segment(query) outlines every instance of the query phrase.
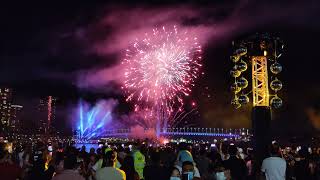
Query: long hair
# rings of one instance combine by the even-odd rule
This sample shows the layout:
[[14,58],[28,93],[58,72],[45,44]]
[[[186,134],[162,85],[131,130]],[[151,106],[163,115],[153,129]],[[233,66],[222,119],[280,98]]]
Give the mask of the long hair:
[[105,153],[103,160],[102,167],[108,167],[113,166],[117,157],[117,155],[115,151],[111,150],[112,151],[107,151],[109,152]]
[[123,170],[126,174],[127,180],[132,180],[134,179],[135,171],[134,164],[134,160],[132,156],[126,156],[124,159],[123,163],[120,169]]

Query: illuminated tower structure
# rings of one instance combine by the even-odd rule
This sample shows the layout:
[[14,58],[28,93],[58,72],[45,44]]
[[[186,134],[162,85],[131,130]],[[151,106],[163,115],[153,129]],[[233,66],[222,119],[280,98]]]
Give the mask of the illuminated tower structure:
[[0,119],[1,127],[0,131],[5,132],[8,130],[11,117],[11,112],[12,94],[12,89],[8,88],[0,88]]
[[[261,160],[267,154],[268,146],[271,142],[270,130],[271,112],[271,107],[276,108],[280,108],[282,105],[282,100],[278,97],[277,92],[282,89],[282,83],[277,77],[282,70],[282,66],[278,62],[278,60],[282,54],[284,46],[283,41],[278,37],[273,36],[267,33],[262,34],[256,34],[244,40],[233,42],[233,46],[234,50],[231,59],[234,63],[234,65],[230,73],[234,80],[233,84],[231,86],[231,90],[234,94],[231,104],[237,109],[244,105],[249,103],[249,99],[248,94],[252,93],[252,107],[253,105],[252,116],[253,144],[257,157]],[[246,92],[246,88],[248,87],[249,83],[245,76],[251,76],[251,89]],[[251,69],[251,73],[245,72],[249,69]],[[252,67],[248,68],[248,64]]]
[[21,127],[22,127],[22,123],[20,117],[21,119],[21,112],[23,108],[23,106],[14,104],[12,105],[11,106],[11,116],[9,124],[10,128],[14,134],[16,134],[20,133]]
[[56,114],[56,98],[52,96],[46,96],[41,98],[40,99],[38,109],[40,117],[40,118],[37,124],[37,133],[42,134],[50,134],[52,129],[52,122],[54,122]]

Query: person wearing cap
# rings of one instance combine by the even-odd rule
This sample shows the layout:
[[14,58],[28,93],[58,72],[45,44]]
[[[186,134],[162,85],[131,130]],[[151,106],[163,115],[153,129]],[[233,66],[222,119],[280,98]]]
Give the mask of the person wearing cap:
[[96,180],[126,180],[126,176],[125,172],[115,167],[116,160],[117,156],[117,154],[115,151],[111,150],[112,151],[109,151],[104,155],[102,167],[101,169],[98,169],[95,175]]
[[198,168],[197,168],[192,156],[192,155],[189,151],[182,147],[178,154],[175,167],[175,170],[178,170],[181,175],[183,174],[183,163],[185,162],[189,162],[193,163],[193,177],[195,177],[195,179],[200,178],[201,178]]

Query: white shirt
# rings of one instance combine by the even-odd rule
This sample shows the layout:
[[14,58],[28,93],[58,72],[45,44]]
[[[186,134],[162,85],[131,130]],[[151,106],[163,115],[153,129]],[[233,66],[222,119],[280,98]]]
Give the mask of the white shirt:
[[63,171],[59,174],[58,174],[51,179],[54,180],[70,180],[68,179],[73,180],[85,180],[85,178],[80,175],[78,171],[74,170],[65,170]]
[[101,169],[103,161],[103,159],[99,159],[92,167],[93,170],[96,171],[100,169]]
[[103,167],[105,168],[98,169],[95,176],[96,178],[96,180],[126,180],[126,176],[125,172],[117,168],[111,167]]
[[264,159],[262,164],[261,171],[264,172],[267,180],[285,180],[286,166],[286,161],[283,159],[279,157],[270,157],[265,159]]

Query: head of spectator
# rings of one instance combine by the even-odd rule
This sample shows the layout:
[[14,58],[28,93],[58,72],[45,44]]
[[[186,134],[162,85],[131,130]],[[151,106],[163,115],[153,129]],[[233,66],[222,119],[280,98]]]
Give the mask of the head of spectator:
[[230,145],[228,149],[228,152],[230,156],[237,156],[238,152],[238,150],[236,146],[234,145]]
[[270,155],[273,156],[277,156],[275,157],[280,156],[280,148],[278,143],[273,143],[270,147]]
[[101,148],[98,148],[96,151],[97,155],[100,155],[101,153]]
[[183,151],[179,153],[177,161],[179,162],[177,162],[180,167],[182,167],[183,163],[187,161],[191,162],[193,163],[194,161],[192,155],[189,151]]
[[128,155],[128,156],[125,157],[123,163],[121,167],[121,169],[130,169],[134,170],[134,161],[133,157]]
[[298,153],[298,154],[300,157],[301,158],[307,158],[309,155],[308,148],[306,146],[302,146]]
[[94,148],[90,148],[89,154],[90,153],[91,154],[95,154],[95,149]]
[[153,152],[151,155],[151,160],[152,164],[156,165],[160,165],[161,160],[160,159],[160,153],[158,152]]
[[188,179],[192,180],[194,177],[194,163],[190,161],[185,161],[184,163],[183,161],[182,168],[182,179],[185,180],[183,179],[190,180]]
[[170,180],[180,180],[181,179],[181,175],[179,169],[178,169],[174,167],[174,170],[173,168],[172,173],[170,177]]
[[188,150],[188,146],[187,143],[183,142],[182,141],[179,145],[179,149],[182,150]]
[[128,155],[128,156],[125,157],[121,167],[120,169],[124,171],[126,173],[126,177],[129,179],[134,179],[135,174],[136,172],[134,166],[134,159],[133,157]]
[[230,170],[226,170],[223,165],[222,161],[220,160],[221,161],[217,161],[214,166],[214,173],[215,179],[219,180],[220,179],[227,179],[229,178],[226,178],[231,176],[230,174]]
[[201,148],[199,154],[201,156],[206,156],[207,154],[207,152],[205,148]]
[[212,162],[215,163],[217,161],[221,160],[221,156],[217,149],[215,148],[210,150],[212,151],[209,153],[209,157]]
[[84,144],[81,148],[80,152],[86,152],[86,146]]
[[106,152],[103,159],[102,167],[114,167],[115,165],[116,160],[117,156],[117,153],[115,151],[111,150],[111,151]]

